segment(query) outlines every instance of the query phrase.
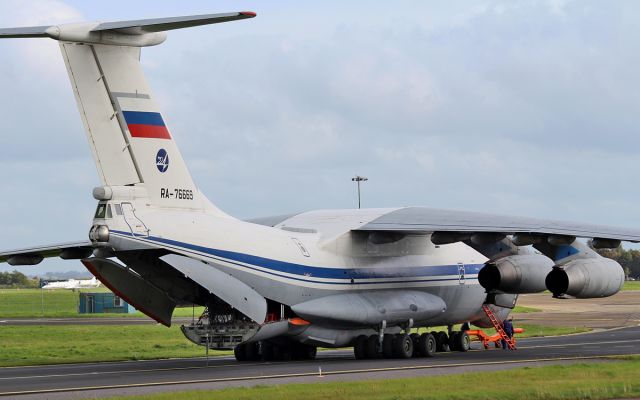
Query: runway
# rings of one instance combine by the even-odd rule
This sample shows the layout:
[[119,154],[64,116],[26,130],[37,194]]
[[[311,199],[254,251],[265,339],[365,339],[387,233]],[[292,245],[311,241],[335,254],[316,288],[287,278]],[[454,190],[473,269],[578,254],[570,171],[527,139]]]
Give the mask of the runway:
[[405,360],[355,360],[351,350],[321,351],[315,361],[239,363],[227,356],[208,360],[203,358],[145,361],[98,363],[49,366],[0,368],[0,396],[24,399],[54,399],[95,397],[199,389],[214,389],[232,386],[245,386],[273,384],[395,378],[505,369],[523,366],[534,366],[581,361],[604,362],[611,355],[640,354],[640,326],[560,337],[521,339],[517,351],[504,351],[500,349],[482,350],[479,342],[474,342],[472,351],[465,353],[440,353],[434,358],[420,358]]

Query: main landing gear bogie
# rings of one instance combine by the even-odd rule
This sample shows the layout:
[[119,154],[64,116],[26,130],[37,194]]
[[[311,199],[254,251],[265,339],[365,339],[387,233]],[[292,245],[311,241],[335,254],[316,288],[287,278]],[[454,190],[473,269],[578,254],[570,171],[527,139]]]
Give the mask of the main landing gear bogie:
[[381,349],[378,335],[372,335],[368,336],[362,335],[357,337],[354,342],[354,354],[356,359],[398,358],[425,357],[434,357],[437,352],[456,351],[460,351],[464,352],[469,350],[471,341],[469,335],[464,331],[454,331],[450,338],[445,331],[435,332],[427,333],[413,333],[409,335],[403,333],[395,334],[384,334]]
[[238,344],[234,349],[234,355],[237,361],[243,362],[246,361],[278,361],[301,360],[310,360],[315,359],[317,352],[317,347],[306,345],[301,343],[293,342],[282,344],[263,341],[258,342]]

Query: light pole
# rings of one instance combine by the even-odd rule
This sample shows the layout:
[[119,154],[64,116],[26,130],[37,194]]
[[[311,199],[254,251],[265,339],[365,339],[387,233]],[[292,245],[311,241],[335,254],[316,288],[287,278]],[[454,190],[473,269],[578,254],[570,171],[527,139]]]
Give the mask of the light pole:
[[352,181],[357,182],[358,200],[358,207],[360,210],[361,206],[361,198],[360,183],[368,180],[368,178],[362,176],[356,175],[353,179],[352,177]]

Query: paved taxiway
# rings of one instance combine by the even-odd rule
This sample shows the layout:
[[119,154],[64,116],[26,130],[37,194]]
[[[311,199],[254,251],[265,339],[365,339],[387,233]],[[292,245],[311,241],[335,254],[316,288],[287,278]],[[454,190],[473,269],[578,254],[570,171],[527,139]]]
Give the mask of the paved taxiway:
[[[505,351],[498,349],[476,350],[465,353],[454,352],[441,354],[431,359],[389,360],[355,360],[351,351],[341,350],[319,352],[318,359],[311,361],[289,362],[238,363],[229,357],[210,359],[207,366],[204,358],[188,359],[80,364],[52,366],[0,368],[0,395],[25,399],[39,399],[78,398],[192,389],[209,389],[237,386],[342,380],[376,379],[457,373],[473,371],[504,369],[527,365],[532,366],[580,361],[605,361],[607,355],[640,354],[640,327],[633,327],[559,337],[523,339],[519,341],[519,349],[515,351]],[[474,341],[473,348],[480,349],[480,344]],[[321,367],[323,377],[318,376]]]

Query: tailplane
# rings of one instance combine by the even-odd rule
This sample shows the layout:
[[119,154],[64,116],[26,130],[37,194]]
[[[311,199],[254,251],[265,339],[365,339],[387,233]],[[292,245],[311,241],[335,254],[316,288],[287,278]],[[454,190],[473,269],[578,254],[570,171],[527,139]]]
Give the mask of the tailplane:
[[20,28],[0,29],[0,38],[31,38],[46,37],[58,40],[102,185],[93,192],[97,198],[115,196],[119,193],[137,193],[139,197],[146,197],[151,205],[164,208],[200,209],[222,215],[226,215],[208,201],[196,187],[151,92],[140,65],[141,48],[161,44],[166,38],[165,31],[169,30],[251,18],[256,14],[251,12],[232,13],[101,23],[88,23]]

